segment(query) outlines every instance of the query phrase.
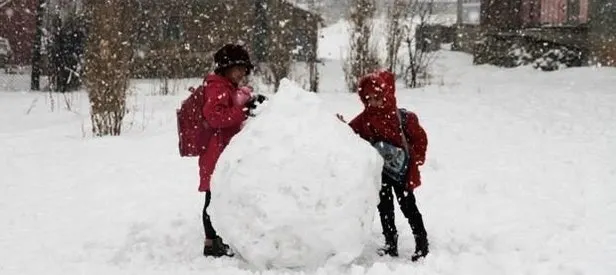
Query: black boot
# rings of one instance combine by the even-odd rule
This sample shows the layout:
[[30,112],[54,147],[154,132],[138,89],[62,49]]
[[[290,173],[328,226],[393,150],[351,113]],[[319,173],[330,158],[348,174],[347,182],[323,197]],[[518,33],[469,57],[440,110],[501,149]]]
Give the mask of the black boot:
[[390,256],[394,257],[398,257],[398,235],[396,234],[392,236],[386,236],[385,239],[385,245],[382,247],[378,249],[377,253],[381,256],[389,255]]
[[233,257],[234,256],[234,252],[232,251],[228,245],[223,242],[222,238],[218,237],[216,237],[216,238],[212,240],[212,245],[207,246],[204,246],[204,253],[203,251],[204,256],[222,257],[223,256]]
[[429,244],[427,239],[427,235],[415,235],[416,248],[414,254],[413,254],[411,259],[412,261],[416,261],[426,256],[429,252],[429,247],[428,249]]

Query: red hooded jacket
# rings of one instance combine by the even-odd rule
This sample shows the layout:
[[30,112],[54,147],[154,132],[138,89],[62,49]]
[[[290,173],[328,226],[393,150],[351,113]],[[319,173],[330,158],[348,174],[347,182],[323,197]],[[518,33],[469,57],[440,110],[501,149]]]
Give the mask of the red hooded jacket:
[[[400,129],[400,122],[396,113],[397,109],[395,94],[395,80],[394,75],[390,72],[385,71],[383,72],[376,72],[365,76],[360,79],[358,93],[365,108],[362,112],[349,123],[353,130],[364,139],[370,142],[381,141],[386,141],[398,147],[403,147],[402,137],[402,133]],[[419,170],[419,166],[425,162],[425,156],[427,148],[427,137],[426,133],[419,123],[418,117],[413,112],[408,112],[407,126],[405,127],[407,140],[411,157],[411,161],[407,175],[408,190],[411,190],[421,185],[421,179]],[[369,97],[376,97],[382,99],[384,103],[382,107],[374,107],[368,106],[367,102]]]
[[205,101],[203,109],[203,114],[207,123],[212,129],[214,133],[209,142],[205,153],[199,156],[200,179],[199,192],[210,191],[210,181],[217,161],[225,147],[227,146],[233,136],[239,132],[242,124],[247,118],[243,110],[243,104],[239,103],[237,99],[240,95],[239,88],[228,79],[222,76],[214,74],[210,74],[205,78],[206,85],[204,90],[205,96]]

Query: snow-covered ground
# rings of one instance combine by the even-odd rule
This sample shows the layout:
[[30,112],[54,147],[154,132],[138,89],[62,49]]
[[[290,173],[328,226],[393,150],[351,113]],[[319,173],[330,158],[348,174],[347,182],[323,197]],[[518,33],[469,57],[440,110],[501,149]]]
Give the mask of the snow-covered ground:
[[[138,80],[133,82],[123,136],[94,138],[90,134],[87,95],[83,92],[64,95],[26,92],[30,79],[21,75],[0,76],[0,274],[394,274],[613,274],[616,269],[616,94],[616,68],[578,68],[550,73],[539,72],[527,67],[506,70],[488,66],[472,66],[471,57],[442,50],[435,65],[432,85],[421,89],[398,91],[399,105],[416,111],[429,135],[428,160],[422,171],[424,185],[417,190],[418,204],[423,213],[431,243],[431,254],[423,261],[411,264],[410,259],[414,246],[409,227],[398,210],[396,222],[400,233],[401,258],[379,258],[374,251],[382,242],[378,220],[373,223],[372,240],[358,260],[345,267],[325,266],[315,271],[289,270],[256,271],[239,259],[208,259],[201,256],[202,240],[201,211],[204,197],[197,192],[198,178],[196,159],[178,157],[175,109],[186,94],[187,86],[200,84],[200,79],[177,80],[171,86],[177,95],[159,96],[159,81]],[[338,60],[329,60],[321,68],[321,97],[332,114],[341,113],[348,119],[362,110],[356,95],[344,93],[344,80]],[[343,47],[344,35],[336,36],[335,28],[325,30],[322,57]]]
[[[381,243],[380,226],[376,220],[373,227],[373,240],[359,259],[347,268],[322,267],[315,274],[610,274],[616,269],[616,142],[616,70],[584,68],[542,74],[529,68],[503,70],[488,66],[473,67],[469,56],[443,51],[436,65],[440,74],[433,85],[422,89],[399,91],[400,105],[416,111],[429,134],[428,160],[423,169],[424,184],[417,192],[419,205],[424,215],[431,243],[431,253],[423,262],[411,263],[409,258],[414,246],[408,226],[400,213],[396,222],[401,233],[401,255],[400,259],[378,258],[373,251]],[[248,265],[236,259],[205,259],[200,254],[202,248],[201,209],[204,197],[196,191],[198,179],[195,159],[181,159],[177,154],[174,110],[185,94],[185,86],[199,84],[199,79],[177,82],[179,96],[156,96],[157,83],[135,81],[124,135],[120,137],[92,138],[89,132],[86,94],[76,93],[65,97],[53,95],[55,107],[52,112],[49,94],[7,91],[0,92],[0,237],[0,274],[249,274],[253,272]],[[359,100],[353,94],[323,93],[322,97],[333,114],[339,112],[350,118],[362,109]],[[259,274],[299,274],[303,271],[270,270]],[[72,103],[72,111],[66,110],[66,98]]]
[[[339,60],[348,57],[349,45],[348,41],[350,24],[347,20],[342,19],[337,22],[325,28],[320,29],[319,36],[318,58],[324,60]],[[384,64],[387,57],[386,49],[387,47],[387,33],[388,23],[385,17],[380,17],[372,20],[371,26],[371,36],[370,41],[371,45],[377,52],[377,54]],[[455,15],[443,14],[437,14],[427,19],[428,23],[432,24],[451,25],[455,23],[456,19]],[[401,47],[399,51],[399,56],[403,56],[408,52],[406,43],[402,43]],[[413,25],[409,25],[412,33],[415,31],[415,26],[420,23],[419,18],[413,18]]]

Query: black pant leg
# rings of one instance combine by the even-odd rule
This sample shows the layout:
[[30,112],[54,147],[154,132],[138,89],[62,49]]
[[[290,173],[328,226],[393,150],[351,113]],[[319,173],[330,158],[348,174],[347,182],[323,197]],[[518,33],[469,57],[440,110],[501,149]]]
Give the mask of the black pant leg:
[[404,184],[395,184],[393,188],[400,205],[401,210],[408,221],[411,227],[413,235],[425,237],[427,235],[422,216],[416,204],[416,199],[412,191],[407,191]]
[[212,225],[210,217],[207,212],[207,207],[209,206],[211,198],[211,193],[212,192],[209,191],[205,192],[205,202],[202,215],[204,231],[207,239],[214,239],[218,236],[215,230]]
[[387,239],[393,238],[397,233],[395,222],[395,218],[393,198],[392,187],[390,183],[383,180],[383,181],[379,195],[380,201],[377,208],[378,208],[379,214],[384,236]]

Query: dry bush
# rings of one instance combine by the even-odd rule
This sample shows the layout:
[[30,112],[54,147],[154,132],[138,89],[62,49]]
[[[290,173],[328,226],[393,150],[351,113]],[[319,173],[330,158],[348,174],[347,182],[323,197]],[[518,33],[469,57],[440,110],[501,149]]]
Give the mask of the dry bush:
[[372,23],[371,21],[374,17],[376,10],[374,0],[353,0],[350,16],[350,36],[348,56],[344,62],[343,68],[345,75],[345,79],[350,92],[357,92],[357,81],[359,77],[372,71],[379,67],[379,60],[375,46],[371,43],[372,29]]
[[267,55],[266,59],[269,74],[270,74],[269,80],[274,84],[276,91],[278,88],[281,80],[289,75],[292,58],[292,43],[293,35],[292,30],[285,27],[289,22],[289,16],[291,12],[286,6],[276,2],[275,4],[268,7],[268,11],[269,19],[268,28]]
[[86,66],[85,71],[86,85],[90,102],[91,112],[92,131],[95,136],[121,135],[122,122],[126,112],[126,100],[129,80],[132,50],[131,45],[132,22],[125,18],[131,18],[129,11],[133,1],[113,0],[102,1],[90,0],[85,3],[89,7],[88,16],[88,32],[85,60]]
[[406,12],[409,8],[410,2],[409,0],[393,0],[387,8],[386,19],[387,17],[387,39],[386,43],[387,49],[387,54],[386,65],[388,66],[389,70],[395,73],[397,68],[398,61],[398,53],[406,32],[405,24],[404,20],[406,20]]
[[408,63],[402,65],[404,72],[404,78],[406,86],[410,88],[416,88],[428,84],[429,80],[429,76],[428,72],[429,68],[436,58],[436,52],[427,50],[421,50],[424,48],[417,45],[419,43],[424,43],[424,37],[416,31],[420,31],[427,25],[432,14],[432,8],[433,0],[429,1],[413,0],[410,4],[407,10],[407,16],[415,26],[415,31],[411,31],[410,27],[407,28],[405,42],[408,48]]

